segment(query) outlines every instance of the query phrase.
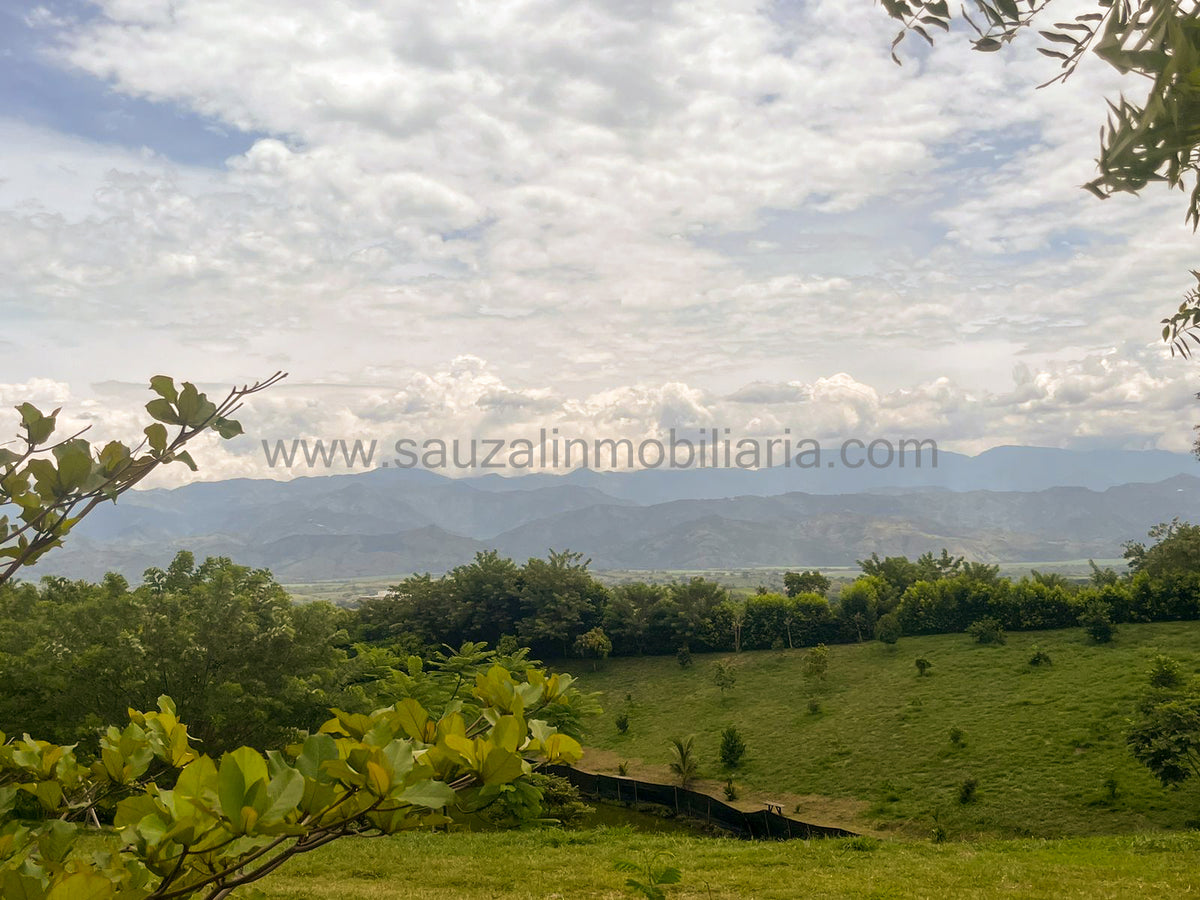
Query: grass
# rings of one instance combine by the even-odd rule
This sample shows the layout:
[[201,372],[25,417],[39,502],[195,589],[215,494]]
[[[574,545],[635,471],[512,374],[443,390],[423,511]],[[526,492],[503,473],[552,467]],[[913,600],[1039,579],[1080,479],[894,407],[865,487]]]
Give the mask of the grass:
[[346,839],[294,860],[258,885],[268,900],[304,900],[332,896],[344,900],[391,900],[452,897],[464,900],[524,898],[614,898],[630,896],[622,887],[626,876],[613,870],[616,860],[656,859],[683,869],[683,884],[667,892],[671,898],[943,898],[1041,897],[1068,898],[1169,897],[1193,893],[1200,888],[1200,834],[939,844],[847,840],[774,843],[636,834],[628,829],[601,829],[581,832],[532,831],[473,834],[413,834],[383,839]]
[[[903,639],[892,649],[878,642],[831,647],[826,683],[812,688],[801,675],[802,650],[735,654],[737,683],[723,695],[712,681],[718,655],[696,655],[693,667],[681,670],[673,657],[610,660],[600,672],[585,674],[584,688],[600,691],[605,714],[588,725],[586,766],[615,773],[618,761],[630,761],[629,773],[668,781],[669,738],[694,732],[703,776],[711,779],[714,796],[727,775],[718,762],[720,731],[734,723],[746,738],[747,755],[734,780],[758,796],[785,800],[798,817],[859,830],[926,836],[937,821],[952,838],[1081,836],[1193,827],[1200,816],[1200,786],[1167,791],[1127,752],[1123,734],[1152,655],[1164,651],[1184,661],[1187,672],[1200,668],[1200,622],[1122,625],[1112,645],[1093,645],[1080,630],[1010,634],[1004,646],[978,646],[962,634]],[[1054,664],[1035,668],[1027,664],[1035,643],[1050,654]],[[934,664],[929,676],[919,678],[913,660],[923,654]],[[963,784],[970,777],[978,783],[971,803],[959,802]],[[629,733],[619,735],[613,721],[620,711],[629,715]],[[810,696],[819,700],[819,712],[809,711]],[[960,743],[951,742],[951,729],[962,731]]]

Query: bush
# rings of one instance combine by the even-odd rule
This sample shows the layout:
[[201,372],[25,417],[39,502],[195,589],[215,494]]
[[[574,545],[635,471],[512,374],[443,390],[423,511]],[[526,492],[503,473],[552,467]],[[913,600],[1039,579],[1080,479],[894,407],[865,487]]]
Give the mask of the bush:
[[676,654],[677,661],[680,667],[685,669],[691,666],[693,661],[691,653],[687,645],[684,645],[679,648]]
[[976,799],[976,796],[978,784],[976,779],[972,777],[968,777],[959,785],[959,802],[963,804],[973,803]]
[[813,715],[820,714],[822,707],[820,702],[817,698],[813,697],[807,701],[807,707],[809,714]]
[[621,713],[616,718],[616,726],[619,733],[623,734],[627,733],[629,725],[629,719],[627,714]]
[[932,662],[923,656],[917,657],[914,663],[918,671],[920,677],[925,677],[930,669],[932,668]]
[[961,747],[965,745],[965,732],[960,728],[954,725],[949,732],[950,743],[957,747]]
[[888,613],[879,619],[876,625],[875,635],[879,640],[888,645],[895,645],[902,635],[902,631],[899,620],[895,613]]
[[738,794],[733,782],[732,778],[728,778],[724,787],[724,795],[726,800],[733,801],[738,799]]
[[1183,677],[1180,662],[1168,656],[1160,654],[1155,656],[1151,662],[1151,667],[1149,675],[1149,682],[1153,687],[1167,689],[1175,689],[1183,685]]
[[628,761],[623,761],[618,764],[617,770],[619,776],[624,777],[628,775],[628,769],[629,765]]
[[1099,599],[1094,599],[1087,602],[1078,618],[1080,624],[1096,643],[1107,643],[1111,641],[1115,631],[1115,627],[1113,623],[1111,605]]
[[731,725],[723,729],[719,753],[722,764],[728,768],[736,768],[745,754],[746,748],[744,740],[736,727]]
[[983,644],[1004,644],[1006,639],[1003,630],[999,621],[992,617],[984,617],[971,624],[966,632],[973,637],[976,643]]
[[1052,664],[1051,656],[1035,644],[1032,649],[1032,653],[1028,664],[1035,667],[1044,666],[1048,666]]
[[828,669],[828,648],[823,644],[819,644],[806,652],[802,665],[802,674],[805,679],[819,682],[825,679]]

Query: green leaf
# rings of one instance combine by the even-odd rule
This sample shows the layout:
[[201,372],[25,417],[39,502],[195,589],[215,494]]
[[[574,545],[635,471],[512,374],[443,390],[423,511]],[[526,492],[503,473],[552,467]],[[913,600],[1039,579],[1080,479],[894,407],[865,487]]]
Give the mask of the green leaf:
[[258,752],[246,747],[241,747],[224,755],[221,760],[218,772],[218,792],[222,811],[226,817],[236,824],[242,820],[242,810],[246,805],[247,797],[258,782],[266,782],[269,778],[266,761]]
[[159,398],[148,402],[145,407],[148,413],[157,421],[173,425],[177,425],[182,424],[182,420],[172,404],[166,399]]
[[97,872],[84,870],[72,873],[52,887],[45,896],[45,900],[107,900],[116,895],[115,887],[109,880]]
[[178,392],[171,377],[163,375],[155,375],[150,380],[150,388],[169,402],[174,403],[178,400]]
[[239,422],[219,416],[214,422],[212,427],[222,438],[227,440],[237,436],[243,434],[243,429]]
[[198,467],[188,451],[181,451],[174,454],[174,460],[180,461],[187,465],[192,472],[198,471]]
[[433,809],[440,809],[456,801],[458,795],[444,782],[432,780],[426,780],[412,785],[399,795],[399,800],[417,806]]
[[154,454],[160,455],[165,452],[168,438],[168,433],[166,427],[162,424],[157,422],[148,426],[144,429],[144,433],[151,448]]

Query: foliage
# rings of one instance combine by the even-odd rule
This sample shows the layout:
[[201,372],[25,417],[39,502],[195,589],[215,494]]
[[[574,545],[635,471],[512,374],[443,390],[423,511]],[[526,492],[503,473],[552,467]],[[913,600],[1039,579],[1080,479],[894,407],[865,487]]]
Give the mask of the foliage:
[[730,660],[719,660],[714,667],[713,682],[719,688],[722,694],[728,689],[733,689],[737,679],[735,668]]
[[973,777],[968,777],[962,781],[959,787],[958,799],[959,803],[964,804],[975,802],[977,795],[978,781]]
[[1112,640],[1115,630],[1113,623],[1111,606],[1100,599],[1096,598],[1088,601],[1079,615],[1079,622],[1095,643],[1107,643]]
[[581,657],[592,657],[594,670],[596,666],[596,661],[607,659],[612,650],[612,643],[601,627],[596,627],[576,638],[575,643],[575,650]]
[[796,597],[802,594],[816,594],[825,597],[831,585],[830,579],[823,575],[817,570],[806,570],[799,573],[793,572],[786,572],[783,577],[786,592],[788,597]]
[[674,737],[670,742],[673,758],[669,765],[670,771],[677,776],[681,787],[687,788],[697,776],[699,771],[699,766],[694,747],[694,736],[688,736],[684,738]]
[[616,718],[615,722],[618,733],[623,734],[627,733],[629,725],[629,718],[626,713],[622,712]]
[[898,616],[894,613],[888,613],[880,618],[875,629],[875,635],[880,641],[888,645],[895,645],[902,635],[902,630]]
[[[169,697],[160,698],[158,712],[132,713],[126,729],[109,728],[102,739],[100,758],[87,767],[76,758],[73,748],[25,738],[0,743],[0,879],[5,895],[32,898],[219,898],[276,870],[291,858],[351,834],[386,834],[441,825],[514,794],[534,814],[540,810],[540,792],[526,780],[534,762],[573,762],[582,755],[578,742],[536,717],[571,686],[571,678],[530,667],[519,680],[500,664],[476,675],[471,693],[436,717],[411,697],[364,715],[337,710],[318,732],[280,752],[237,748],[216,759],[197,752]],[[98,809],[113,809],[123,845],[120,854],[102,853],[89,858],[75,851],[81,818]],[[12,816],[18,791],[36,797],[47,818],[28,824]]]
[[1200,777],[1200,680],[1193,679],[1189,684],[1173,677],[1177,674],[1160,656],[1156,658],[1151,674],[1150,685],[1138,701],[1135,719],[1126,735],[1131,752],[1165,785],[1177,785],[1194,776]]
[[1144,574],[1151,577],[1160,577],[1182,573],[1197,573],[1200,568],[1200,526],[1181,521],[1177,518],[1168,523],[1161,523],[1152,527],[1148,533],[1153,542],[1149,547],[1139,541],[1129,541],[1124,546],[1124,555],[1132,572]]
[[738,792],[731,776],[726,781],[723,791],[726,801],[734,801],[738,799]]
[[722,732],[719,753],[722,764],[728,768],[736,768],[740,763],[746,751],[746,745],[743,737],[737,727],[729,724]]
[[1004,644],[1006,639],[999,621],[992,617],[984,617],[971,624],[966,631],[978,644]]
[[925,677],[933,666],[930,660],[924,656],[919,656],[915,659],[914,664],[918,671],[919,677]]
[[801,672],[807,681],[820,683],[824,681],[827,675],[829,664],[829,651],[827,645],[819,644],[804,655]]
[[691,653],[687,645],[680,646],[676,653],[676,659],[679,666],[685,669],[691,666],[693,661]]
[[182,551],[165,570],[148,569],[142,585],[132,590],[120,576],[108,576],[101,585],[49,577],[40,584],[0,587],[0,731],[33,733],[60,743],[77,743],[92,753],[106,723],[123,719],[129,708],[152,708],[161,693],[172,696],[193,734],[211,756],[244,744],[262,748],[279,746],[294,738],[298,729],[315,730],[326,719],[329,706],[365,713],[386,700],[392,668],[401,662],[385,650],[352,646],[346,631],[352,614],[322,602],[295,605],[267,572],[239,566],[224,558],[210,558],[197,567],[191,553]]
[[953,746],[960,747],[965,745],[965,732],[960,728],[954,725],[949,732],[949,740]]
[[633,893],[639,894],[649,900],[664,900],[667,896],[662,886],[677,884],[681,881],[681,873],[678,868],[669,866],[657,866],[658,856],[646,856],[640,864],[625,860],[618,861],[614,865],[615,870],[631,874],[624,884]]
[[16,408],[22,419],[18,450],[0,447],[0,510],[18,511],[15,522],[0,514],[0,586],[24,566],[32,565],[49,550],[59,546],[77,523],[103,502],[114,501],[160,466],[180,461],[196,472],[196,465],[185,446],[198,435],[211,430],[228,440],[242,433],[240,424],[230,418],[245,398],[277,383],[287,375],[279,371],[263,382],[232,389],[220,404],[212,402],[189,381],[178,388],[169,376],[157,375],[150,380],[150,389],[159,396],[145,406],[154,422],[144,429],[145,441],[132,448],[118,441],[110,441],[98,450],[81,437],[86,428],[65,439],[54,441],[59,408],[46,415],[27,401]]
[[1042,649],[1039,645],[1034,644],[1030,651],[1032,651],[1029,660],[1029,665],[1036,667],[1052,665],[1052,660],[1049,654]]
[[821,703],[819,699],[815,697],[810,697],[807,702],[807,709],[810,715],[815,715],[820,713],[822,709]]
[[1148,677],[1148,681],[1152,688],[1175,689],[1181,687],[1184,682],[1182,667],[1177,659],[1159,653],[1151,661],[1151,667]]

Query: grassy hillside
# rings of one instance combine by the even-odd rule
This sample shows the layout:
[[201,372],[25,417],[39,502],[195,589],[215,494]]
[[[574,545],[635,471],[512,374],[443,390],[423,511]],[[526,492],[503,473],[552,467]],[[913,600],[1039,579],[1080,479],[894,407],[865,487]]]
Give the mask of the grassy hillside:
[[[574,663],[588,688],[601,691],[605,714],[588,725],[586,766],[615,773],[618,761],[630,761],[630,773],[668,779],[668,739],[693,732],[706,777],[725,781],[718,760],[719,733],[729,723],[741,729],[749,751],[734,780],[754,797],[779,799],[813,821],[922,836],[938,821],[952,838],[1107,834],[1159,828],[1184,828],[1200,819],[1200,786],[1167,791],[1125,750],[1123,732],[1152,655],[1164,651],[1184,661],[1187,672],[1200,669],[1200,623],[1122,625],[1112,645],[1093,646],[1080,630],[1010,634],[1006,646],[978,646],[963,634],[902,639],[894,649],[877,642],[832,647],[825,685],[812,689],[801,675],[802,650],[736,654],[737,685],[723,696],[712,680],[718,656],[697,656],[691,669],[681,669],[673,657],[610,660],[595,674]],[[1033,668],[1028,663],[1035,642],[1052,656],[1053,665]],[[959,803],[959,787],[969,777],[979,783],[975,802]],[[919,678],[913,660],[923,654],[934,664],[928,677]],[[629,715],[629,733],[620,735],[613,721],[621,711]],[[963,746],[951,743],[952,727],[965,733]],[[820,712],[809,711],[810,695],[820,701]]]
[[613,862],[622,859],[637,861],[659,854],[658,865],[674,864],[683,870],[683,883],[668,893],[671,898],[863,898],[1100,898],[1184,896],[1200,888],[1200,838],[1197,834],[1048,841],[1027,840],[973,844],[885,843],[834,841],[744,842],[731,839],[656,837],[618,829],[568,833],[549,831],[482,834],[416,834],[383,840],[347,839],[295,860],[260,884],[267,900],[308,900],[315,897],[337,897],[346,900],[404,900],[454,897],[463,900],[510,900],[534,898],[629,898],[622,886],[626,876],[613,870]]

